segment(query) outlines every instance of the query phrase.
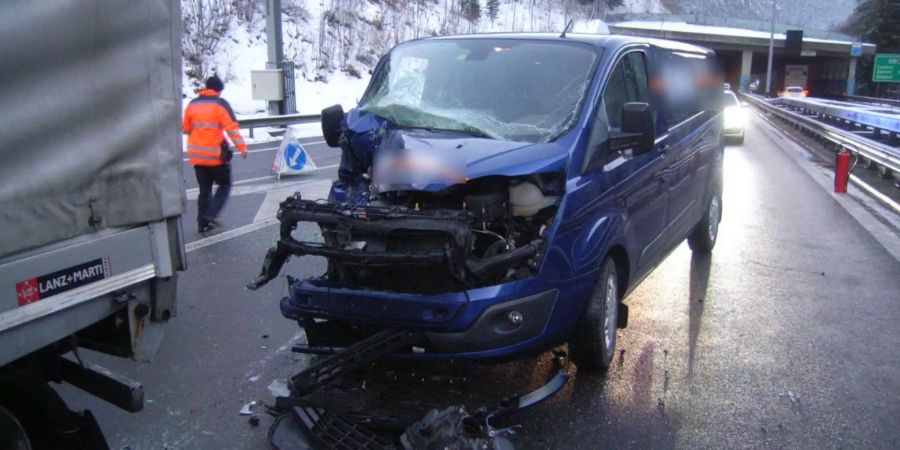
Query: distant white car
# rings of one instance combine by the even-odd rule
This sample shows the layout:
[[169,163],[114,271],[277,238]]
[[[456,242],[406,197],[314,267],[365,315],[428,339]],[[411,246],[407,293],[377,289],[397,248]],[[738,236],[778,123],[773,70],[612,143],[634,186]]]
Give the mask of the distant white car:
[[796,86],[788,86],[779,96],[786,97],[807,97],[808,93],[809,92],[802,87]]
[[731,143],[742,145],[744,140],[744,132],[746,117],[746,113],[741,102],[739,101],[734,92],[730,90],[726,90],[723,94],[724,134],[725,138]]

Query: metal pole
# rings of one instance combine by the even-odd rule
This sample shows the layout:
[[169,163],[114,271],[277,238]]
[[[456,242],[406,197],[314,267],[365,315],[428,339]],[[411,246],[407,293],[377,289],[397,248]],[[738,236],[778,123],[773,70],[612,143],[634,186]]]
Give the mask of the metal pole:
[[[283,58],[282,30],[281,11],[281,0],[267,0],[266,5],[267,18],[266,23],[268,58],[267,65],[267,69],[281,69]],[[269,115],[279,115],[283,113],[282,101],[269,101],[268,105]]]
[[774,44],[774,33],[776,10],[776,1],[772,0],[772,12],[770,28],[770,36],[768,58],[766,82],[766,95],[769,95],[771,91],[771,84],[773,60]]

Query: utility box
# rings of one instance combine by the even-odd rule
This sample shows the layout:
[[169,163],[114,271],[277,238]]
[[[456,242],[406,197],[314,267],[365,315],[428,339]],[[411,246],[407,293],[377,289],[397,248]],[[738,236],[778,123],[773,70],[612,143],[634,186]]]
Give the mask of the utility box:
[[271,70],[251,70],[252,100],[278,101],[283,100],[284,95],[282,70],[278,69]]

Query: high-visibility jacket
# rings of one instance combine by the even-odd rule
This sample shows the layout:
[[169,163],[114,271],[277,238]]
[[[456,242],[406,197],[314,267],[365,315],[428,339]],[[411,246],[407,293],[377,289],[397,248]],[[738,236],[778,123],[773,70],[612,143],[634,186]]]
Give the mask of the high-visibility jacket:
[[183,121],[183,130],[188,136],[187,152],[189,156],[189,162],[195,165],[206,166],[219,166],[223,164],[221,157],[222,145],[224,141],[223,130],[240,152],[247,152],[247,147],[239,131],[239,125],[230,106],[226,100],[220,98],[217,91],[209,89],[199,91],[199,96],[190,102],[185,111]]

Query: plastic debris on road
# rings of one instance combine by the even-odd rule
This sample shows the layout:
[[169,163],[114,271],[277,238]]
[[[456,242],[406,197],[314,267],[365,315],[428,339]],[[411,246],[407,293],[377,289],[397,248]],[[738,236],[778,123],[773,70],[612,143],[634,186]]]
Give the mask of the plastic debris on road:
[[257,410],[259,406],[263,404],[261,401],[251,401],[243,406],[239,412],[240,415],[251,415]]
[[275,397],[285,397],[290,396],[290,391],[288,387],[286,379],[274,379],[268,387],[269,392]]

